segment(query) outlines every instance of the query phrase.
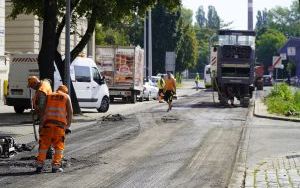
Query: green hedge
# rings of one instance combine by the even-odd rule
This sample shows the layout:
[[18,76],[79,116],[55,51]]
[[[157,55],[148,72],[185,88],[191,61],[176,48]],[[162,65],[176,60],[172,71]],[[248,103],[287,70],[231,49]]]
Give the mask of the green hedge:
[[298,91],[294,93],[290,87],[286,84],[278,84],[272,89],[270,94],[266,97],[265,102],[267,106],[270,113],[273,113],[288,116],[293,116],[300,117],[300,91]]

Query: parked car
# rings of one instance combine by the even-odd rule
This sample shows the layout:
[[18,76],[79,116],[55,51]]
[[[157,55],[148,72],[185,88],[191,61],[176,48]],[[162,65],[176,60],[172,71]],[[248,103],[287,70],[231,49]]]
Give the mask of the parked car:
[[157,76],[151,76],[150,79],[153,83],[153,85],[154,83],[156,87],[157,85],[158,80],[159,81],[161,77]]
[[263,75],[263,85],[266,86],[272,86],[274,81],[271,75]]
[[140,97],[140,101],[143,101],[144,99],[148,101],[152,99],[156,99],[157,98],[158,90],[159,90],[155,83],[154,84],[150,78],[147,82],[144,82],[143,89],[143,91]]

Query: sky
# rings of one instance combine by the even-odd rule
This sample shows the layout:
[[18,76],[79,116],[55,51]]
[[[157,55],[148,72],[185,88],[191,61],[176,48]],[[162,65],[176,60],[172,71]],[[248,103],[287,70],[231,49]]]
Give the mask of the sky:
[[[192,9],[194,13],[194,20],[195,22],[195,18],[196,12],[199,6],[203,5],[204,8],[207,15],[207,8],[210,4],[211,5],[215,6],[219,16],[222,17],[220,18],[226,22],[234,21],[233,22],[231,26],[232,29],[237,29],[246,30],[247,28],[247,22],[248,0],[182,0],[183,6],[186,8]],[[253,17],[254,22],[253,24],[255,28],[256,20],[256,14],[258,10],[262,10],[265,8],[270,9],[277,6],[289,7],[292,4],[293,0],[253,0],[253,11],[254,19]]]

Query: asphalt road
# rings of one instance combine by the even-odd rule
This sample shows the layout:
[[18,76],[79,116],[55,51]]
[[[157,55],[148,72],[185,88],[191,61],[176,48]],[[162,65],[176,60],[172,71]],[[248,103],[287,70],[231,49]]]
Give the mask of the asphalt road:
[[[223,108],[213,103],[211,92],[200,90],[196,94],[189,96],[183,96],[174,102],[174,106],[171,112],[166,112],[167,104],[148,103],[147,109],[141,105],[137,106],[133,114],[124,116],[122,120],[115,121],[111,119],[107,121],[99,121],[94,125],[81,130],[74,131],[67,139],[64,164],[66,171],[62,174],[43,173],[38,175],[33,173],[33,160],[34,152],[24,152],[13,158],[0,160],[0,187],[122,187],[224,187],[228,185],[236,158],[236,154],[248,112],[247,108],[238,107],[232,108]],[[46,167],[50,170],[49,163]]]

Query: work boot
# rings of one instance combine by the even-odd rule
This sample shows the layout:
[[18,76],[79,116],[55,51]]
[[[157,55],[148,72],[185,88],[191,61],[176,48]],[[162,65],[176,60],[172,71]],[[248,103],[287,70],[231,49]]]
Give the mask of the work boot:
[[36,173],[38,173],[39,174],[43,172],[43,167],[37,167],[36,169]]
[[64,171],[62,167],[52,167],[52,173],[59,173],[57,172],[62,173]]

